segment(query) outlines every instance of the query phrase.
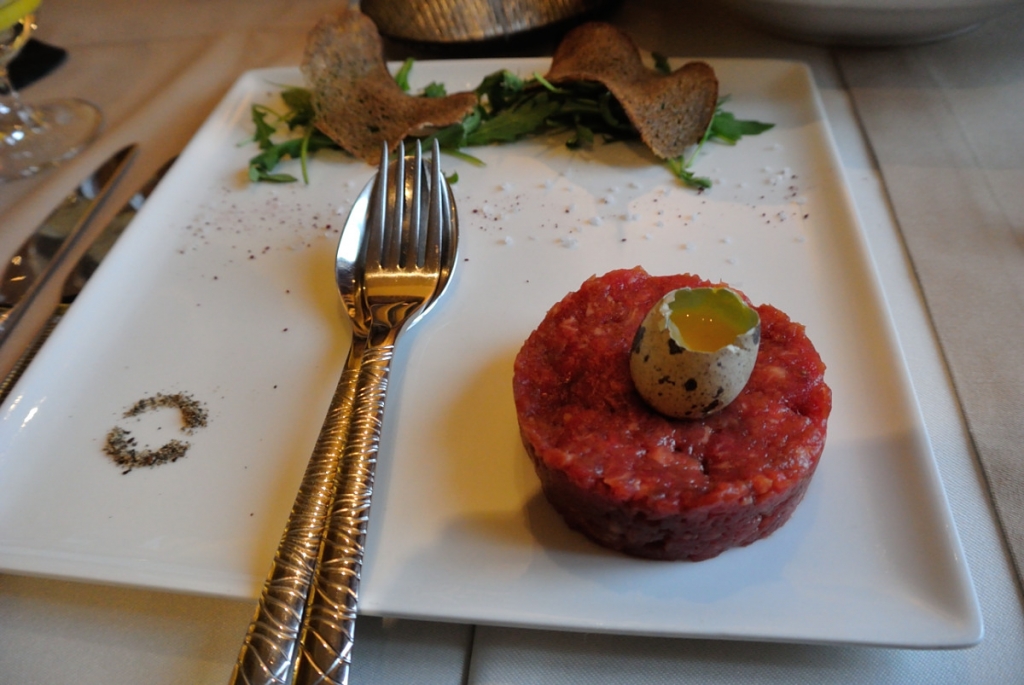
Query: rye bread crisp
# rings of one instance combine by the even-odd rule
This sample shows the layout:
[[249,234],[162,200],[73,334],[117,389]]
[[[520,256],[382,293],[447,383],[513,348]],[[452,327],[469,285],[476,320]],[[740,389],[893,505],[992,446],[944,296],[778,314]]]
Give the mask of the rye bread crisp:
[[374,22],[357,10],[347,8],[320,19],[308,35],[302,70],[313,93],[316,126],[348,152],[372,164],[379,163],[383,141],[393,150],[406,137],[460,122],[476,105],[476,95],[468,91],[439,98],[414,97],[403,92],[387,69],[383,54],[383,44]]
[[674,158],[683,155],[688,148],[701,140],[714,115],[718,97],[718,81],[712,68],[704,62],[690,62],[670,74],[657,73],[646,67],[635,44],[627,34],[612,25],[599,22],[591,22],[574,29],[565,36],[556,51],[546,79],[554,84],[583,80],[600,82],[615,96],[647,146],[660,158]]

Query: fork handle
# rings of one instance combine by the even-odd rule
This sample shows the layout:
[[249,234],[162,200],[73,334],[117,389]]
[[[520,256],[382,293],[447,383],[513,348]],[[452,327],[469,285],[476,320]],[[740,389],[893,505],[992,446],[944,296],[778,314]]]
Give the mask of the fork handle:
[[349,677],[365,538],[371,502],[386,394],[394,344],[369,347],[363,356],[349,438],[345,447],[334,500],[328,520],[303,625],[301,653],[298,660],[294,685],[347,685]]
[[256,610],[241,648],[230,682],[234,685],[284,685],[290,681],[304,614],[325,523],[334,494],[341,453],[349,431],[361,357],[366,343],[360,336],[354,336],[345,370],[341,376],[304,475]]

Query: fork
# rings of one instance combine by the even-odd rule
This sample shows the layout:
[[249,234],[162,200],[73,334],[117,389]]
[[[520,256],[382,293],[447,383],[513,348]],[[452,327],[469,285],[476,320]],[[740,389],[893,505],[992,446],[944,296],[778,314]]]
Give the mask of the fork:
[[[371,324],[362,359],[350,429],[331,510],[324,533],[302,629],[301,647],[294,678],[295,685],[329,684],[343,685],[348,682],[358,603],[358,591],[390,366],[400,332],[427,309],[443,290],[454,263],[456,238],[453,209],[441,171],[438,144],[434,142],[428,185],[418,141],[411,177],[407,177],[405,163],[394,166],[394,179],[389,178],[388,151],[384,147],[366,229],[361,301]],[[427,184],[430,190],[425,217],[422,209],[422,195]],[[399,159],[405,159],[404,145],[399,144]]]

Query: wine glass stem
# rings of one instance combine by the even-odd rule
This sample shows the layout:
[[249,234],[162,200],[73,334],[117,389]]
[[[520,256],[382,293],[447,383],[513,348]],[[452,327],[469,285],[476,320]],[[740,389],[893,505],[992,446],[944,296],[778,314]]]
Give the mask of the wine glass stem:
[[5,138],[11,135],[13,129],[34,124],[31,109],[23,103],[17,91],[13,86],[10,80],[6,66],[0,66],[0,123],[0,130]]

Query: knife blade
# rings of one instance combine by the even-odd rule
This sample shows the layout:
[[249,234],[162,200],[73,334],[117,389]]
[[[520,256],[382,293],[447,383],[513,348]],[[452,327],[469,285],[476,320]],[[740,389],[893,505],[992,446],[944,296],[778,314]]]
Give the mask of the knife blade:
[[[63,201],[32,234],[61,225],[66,227],[66,235],[53,255],[26,289],[9,297],[11,307],[0,323],[0,378],[7,379],[22,357],[46,327],[51,315],[57,309],[66,282],[89,245],[89,225],[100,208],[137,153],[138,145],[132,144],[117,151],[79,184],[78,190]],[[10,267],[30,265],[20,263],[16,266],[13,259]]]
[[[0,273],[0,318],[4,317],[17,302],[21,300],[29,289],[43,274],[68,236],[85,218],[88,213],[98,211],[101,192],[107,192],[114,187],[109,175],[118,169],[114,162],[123,151],[121,150],[82,181],[47,217],[22,244]],[[90,253],[95,249],[92,245],[88,248]]]
[[61,301],[62,305],[70,305],[75,299],[87,282],[153,191],[177,159],[177,155],[168,160],[151,175],[131,196],[91,243],[64,284]]
[[[18,360],[9,374],[0,383],[0,404],[4,400],[42,345],[53,331],[88,280],[146,200],[176,160],[176,155],[163,164],[131,197],[105,226],[89,247],[65,283],[60,303],[36,338]],[[59,231],[52,231],[47,234],[35,234],[26,241],[8,267],[8,271],[30,259],[35,259],[43,268],[48,263],[66,236]],[[14,290],[0,279],[0,322],[12,308],[3,301],[3,289]],[[34,279],[34,272],[25,279]],[[3,277],[11,275],[5,270]],[[17,271],[15,277],[24,271]]]

